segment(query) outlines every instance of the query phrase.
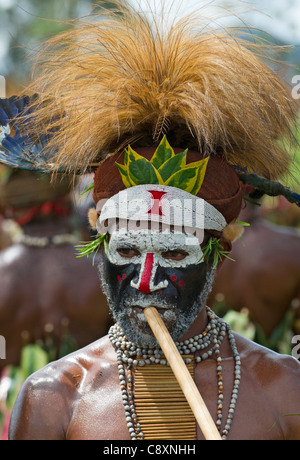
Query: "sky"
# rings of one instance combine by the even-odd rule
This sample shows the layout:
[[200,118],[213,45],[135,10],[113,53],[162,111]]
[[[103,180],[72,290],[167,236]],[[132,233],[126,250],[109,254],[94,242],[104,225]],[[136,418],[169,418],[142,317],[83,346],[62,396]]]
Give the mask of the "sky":
[[[174,0],[164,0],[167,5],[173,3],[178,4],[182,4],[181,11],[183,14],[200,6],[206,12],[217,12],[224,14],[227,9],[231,10],[243,20],[248,21],[253,25],[265,29],[282,40],[292,44],[296,43],[300,44],[300,0],[203,0]],[[26,8],[28,5],[28,0],[0,0],[0,15],[2,8],[9,8],[14,5],[19,5]],[[162,0],[128,0],[134,4],[139,4],[145,10],[150,3],[151,6],[160,4]],[[237,22],[233,14],[224,23]]]
[[[240,25],[246,23],[252,26],[260,28],[273,35],[277,38],[289,44],[300,44],[300,0],[233,0],[229,1],[215,0],[179,0],[175,3],[181,3],[182,6],[180,11],[184,13],[194,10],[200,6],[204,14],[219,14],[222,16],[226,15],[228,17],[218,21],[222,24],[229,25],[229,24]],[[141,5],[141,9],[146,9],[149,2],[151,6],[160,4],[160,0],[130,0],[131,3]],[[173,0],[167,0],[167,4],[171,4]],[[227,13],[232,10],[232,14]]]
[[[166,11],[171,3],[175,3],[176,7],[173,11],[177,11],[176,16],[182,16],[196,9],[201,12],[201,15],[219,17],[215,22],[218,25],[231,25],[244,26],[245,24],[259,28],[269,33],[279,40],[287,44],[300,45],[300,0],[164,0],[167,6]],[[8,24],[5,28],[0,31],[0,73],[5,74],[5,68],[9,52],[9,44],[18,24]],[[18,15],[20,18],[20,23],[25,22],[30,18],[29,12],[33,9],[30,4],[30,0],[0,0],[0,12],[15,5],[18,9]],[[161,4],[161,0],[128,0],[132,3],[140,8],[144,11],[148,9],[150,3],[152,9]],[[84,11],[85,15],[89,11]]]
[[259,0],[246,2],[258,8],[258,11],[249,12],[249,20],[254,21],[257,27],[261,27],[267,29],[271,33],[275,35],[282,40],[291,44],[300,44],[300,0]]

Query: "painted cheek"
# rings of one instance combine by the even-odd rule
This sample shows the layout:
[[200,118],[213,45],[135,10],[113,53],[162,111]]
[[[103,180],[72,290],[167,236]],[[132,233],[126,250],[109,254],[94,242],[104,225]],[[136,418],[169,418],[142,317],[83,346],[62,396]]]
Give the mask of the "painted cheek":
[[[171,281],[175,283],[177,282],[177,277],[176,275],[172,275],[170,278]],[[179,280],[178,285],[181,287],[185,287],[185,282],[183,280]]]

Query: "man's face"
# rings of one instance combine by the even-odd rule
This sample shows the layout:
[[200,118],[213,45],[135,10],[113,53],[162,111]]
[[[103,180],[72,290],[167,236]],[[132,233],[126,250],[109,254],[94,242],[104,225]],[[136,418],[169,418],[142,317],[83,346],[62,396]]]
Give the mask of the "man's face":
[[199,262],[203,254],[199,241],[195,236],[188,236],[183,233],[161,232],[145,229],[137,231],[113,231],[110,237],[107,252],[104,256],[99,268],[104,290],[114,317],[129,339],[140,345],[155,346],[156,342],[143,313],[144,307],[155,306],[160,314],[173,339],[178,340],[195,320],[203,306],[211,288],[212,278],[208,280],[207,263]]

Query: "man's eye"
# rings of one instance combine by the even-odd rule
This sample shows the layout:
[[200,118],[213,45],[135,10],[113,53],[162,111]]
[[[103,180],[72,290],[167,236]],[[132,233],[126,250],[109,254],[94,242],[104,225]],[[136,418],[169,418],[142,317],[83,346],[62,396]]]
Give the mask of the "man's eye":
[[186,258],[188,254],[183,250],[172,250],[161,253],[163,254],[161,255],[166,259],[178,261],[180,261]]
[[132,248],[118,248],[117,251],[121,257],[128,258],[132,258],[138,256],[140,256],[140,252],[136,249]]

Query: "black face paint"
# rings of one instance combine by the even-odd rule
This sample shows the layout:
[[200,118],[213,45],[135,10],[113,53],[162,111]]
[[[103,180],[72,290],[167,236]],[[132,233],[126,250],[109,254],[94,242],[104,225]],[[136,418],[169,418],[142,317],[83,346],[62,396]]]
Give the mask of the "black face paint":
[[143,309],[148,306],[155,306],[161,315],[173,339],[178,340],[194,321],[205,304],[206,299],[211,289],[214,276],[214,270],[208,271],[208,266],[204,263],[187,265],[186,267],[174,268],[157,266],[153,282],[155,286],[164,283],[166,287],[147,293],[141,291],[131,285],[137,285],[140,276],[141,264],[129,263],[125,265],[118,265],[111,262],[105,253],[99,268],[100,276],[113,316],[129,339],[140,345],[155,346],[156,342],[143,314]]

